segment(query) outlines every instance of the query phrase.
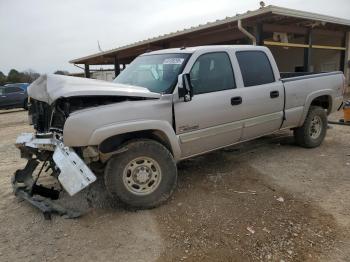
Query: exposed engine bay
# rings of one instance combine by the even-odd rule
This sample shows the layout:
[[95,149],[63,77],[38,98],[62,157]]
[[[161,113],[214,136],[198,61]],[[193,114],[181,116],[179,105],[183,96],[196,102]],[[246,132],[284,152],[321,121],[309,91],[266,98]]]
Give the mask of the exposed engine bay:
[[146,99],[144,98],[139,98],[111,96],[90,96],[86,97],[77,97],[61,98],[56,101],[50,105],[44,102],[36,100],[31,98],[30,100],[28,113],[29,113],[30,124],[33,125],[35,130],[39,133],[56,132],[63,132],[64,123],[71,113],[80,110],[95,107],[116,103],[126,101],[132,101]]

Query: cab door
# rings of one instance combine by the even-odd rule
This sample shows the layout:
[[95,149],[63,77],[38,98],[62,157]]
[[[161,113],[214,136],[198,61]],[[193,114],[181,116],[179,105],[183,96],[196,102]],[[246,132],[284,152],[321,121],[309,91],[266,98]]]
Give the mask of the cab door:
[[234,143],[240,140],[243,124],[237,121],[240,117],[240,110],[237,110],[241,103],[237,94],[236,83],[230,57],[227,52],[219,51],[220,52],[203,53],[196,54],[196,57],[192,57],[189,63],[194,65],[186,73],[190,73],[191,84],[193,88],[193,96],[191,101],[186,102],[179,100],[174,103],[174,108],[176,127],[176,132],[179,138],[181,144],[182,158],[187,157],[208,151]]
[[[276,76],[267,53],[261,50],[243,50],[235,53],[241,73],[243,87],[238,89],[241,89],[242,105],[242,110],[241,114],[244,124],[242,138],[242,140],[247,140],[267,134],[279,130],[283,121],[284,99],[284,88],[283,84]],[[269,54],[271,59],[273,55]]]

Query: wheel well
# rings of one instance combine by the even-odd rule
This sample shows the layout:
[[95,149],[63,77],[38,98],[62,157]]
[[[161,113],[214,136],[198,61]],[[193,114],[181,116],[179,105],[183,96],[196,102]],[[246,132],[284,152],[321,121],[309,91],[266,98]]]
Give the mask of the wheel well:
[[331,106],[332,101],[330,96],[328,95],[324,95],[322,96],[317,97],[311,102],[311,106],[319,106],[327,110],[328,114],[330,113],[332,104]]
[[135,139],[145,138],[152,139],[162,144],[163,145],[173,154],[170,142],[167,137],[162,131],[156,130],[145,130],[141,131],[138,131],[121,134],[110,137],[104,140],[99,146],[99,151],[102,153],[110,153],[119,149],[121,145],[130,140]]

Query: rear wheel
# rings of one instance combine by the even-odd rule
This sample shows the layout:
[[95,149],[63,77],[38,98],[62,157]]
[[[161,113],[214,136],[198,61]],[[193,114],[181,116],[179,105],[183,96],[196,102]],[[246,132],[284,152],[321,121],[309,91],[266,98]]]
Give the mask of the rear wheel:
[[323,141],[326,135],[327,129],[327,115],[324,109],[320,107],[316,106],[311,106],[309,110],[308,114],[304,122],[303,126],[299,127],[294,130],[294,136],[297,144],[303,147],[310,148],[318,147]]
[[171,196],[176,185],[177,179],[177,169],[176,164],[169,150],[161,144],[154,140],[136,140],[129,142],[126,146],[127,150],[120,154],[113,156],[108,162],[105,171],[105,182],[108,192],[114,197],[119,199],[126,204],[132,207],[144,209],[155,207],[161,204]]

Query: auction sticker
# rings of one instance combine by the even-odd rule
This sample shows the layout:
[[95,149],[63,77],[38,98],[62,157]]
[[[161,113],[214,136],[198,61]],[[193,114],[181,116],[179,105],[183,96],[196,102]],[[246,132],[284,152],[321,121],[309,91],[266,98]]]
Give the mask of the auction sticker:
[[184,59],[185,58],[168,58],[164,60],[163,64],[179,64],[179,65],[183,63]]

